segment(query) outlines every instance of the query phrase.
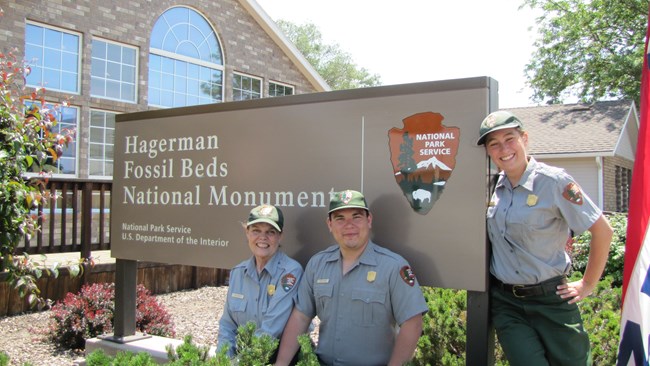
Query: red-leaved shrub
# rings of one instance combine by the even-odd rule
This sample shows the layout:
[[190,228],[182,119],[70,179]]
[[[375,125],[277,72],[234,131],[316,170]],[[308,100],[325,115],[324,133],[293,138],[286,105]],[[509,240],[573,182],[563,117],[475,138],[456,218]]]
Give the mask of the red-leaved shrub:
[[[64,348],[75,349],[83,349],[85,345],[85,340],[103,334],[111,333],[113,328],[115,288],[113,283],[98,283],[83,286],[78,294],[68,293],[64,299],[53,306],[51,312],[51,322],[48,334],[51,341]],[[172,337],[176,335],[168,312],[157,301],[143,285],[138,285],[136,303],[136,329],[141,332],[154,335]]]

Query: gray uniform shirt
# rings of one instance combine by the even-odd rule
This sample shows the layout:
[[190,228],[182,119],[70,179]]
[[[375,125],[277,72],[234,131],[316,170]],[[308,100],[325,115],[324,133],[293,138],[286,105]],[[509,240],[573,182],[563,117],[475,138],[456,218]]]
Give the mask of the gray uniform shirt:
[[601,211],[580,189],[571,176],[561,169],[537,162],[531,157],[518,185],[514,188],[503,173],[499,179],[487,211],[488,234],[492,244],[491,273],[502,282],[512,284],[535,284],[568,272],[571,261],[565,250],[570,228],[577,235],[590,228],[601,215]]
[[398,325],[418,314],[422,314],[428,311],[428,307],[416,279],[404,258],[371,242],[369,242],[356,265],[343,277],[342,272],[341,254],[337,244],[313,256],[305,268],[305,273],[299,287],[295,308],[310,318],[318,315],[320,322],[318,345],[316,352],[324,363],[330,365],[386,365],[390,358],[395,340]]
[[293,299],[303,272],[302,266],[297,262],[279,250],[266,265],[259,276],[256,269],[254,257],[240,263],[231,270],[227,298],[223,314],[219,322],[218,343],[218,349],[229,346],[228,356],[233,356],[235,352],[237,328],[251,320],[257,325],[256,335],[268,334],[276,338],[280,338],[293,307]]

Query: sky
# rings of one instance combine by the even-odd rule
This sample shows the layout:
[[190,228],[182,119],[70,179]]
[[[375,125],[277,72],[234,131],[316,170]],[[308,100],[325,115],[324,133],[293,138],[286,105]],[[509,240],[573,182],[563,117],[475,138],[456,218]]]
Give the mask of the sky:
[[322,34],[324,44],[338,44],[342,50],[350,54],[355,64],[373,74],[378,74],[383,85],[401,84],[482,76],[489,76],[499,82],[499,108],[508,108],[535,105],[530,99],[532,92],[526,87],[524,69],[534,50],[533,43],[538,36],[534,28],[536,13],[528,8],[519,10],[522,0],[467,0],[461,1],[443,0],[255,0],[273,20],[284,19],[299,25],[309,23],[315,24]]

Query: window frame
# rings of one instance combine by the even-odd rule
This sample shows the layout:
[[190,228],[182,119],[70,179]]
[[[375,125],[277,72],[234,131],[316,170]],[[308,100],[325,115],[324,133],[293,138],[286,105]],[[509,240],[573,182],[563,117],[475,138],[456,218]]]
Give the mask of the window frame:
[[[156,25],[161,21],[166,21],[162,18],[165,13],[176,8],[183,8],[195,13],[203,19],[213,32],[217,47],[219,51],[222,64],[211,62],[198,58],[191,57],[178,53],[171,52],[160,48],[149,47],[149,54],[148,59],[149,63],[148,70],[147,104],[154,107],[163,108],[197,105],[198,104],[188,104],[187,98],[193,96],[187,94],[187,89],[183,95],[186,100],[184,104],[177,105],[174,100],[176,86],[172,84],[171,89],[156,85],[152,79],[152,72],[163,73],[164,70],[152,68],[152,55],[160,57],[162,62],[171,61],[176,68],[177,62],[185,63],[185,66],[196,66],[206,68],[220,73],[220,83],[221,92],[218,99],[212,98],[209,103],[218,103],[225,101],[225,68],[223,59],[224,51],[219,35],[206,16],[195,9],[187,6],[173,6],[162,12],[152,27],[149,35],[150,39],[154,38],[153,32],[156,30]],[[162,94],[158,99],[159,103],[152,103],[152,91],[157,91]],[[171,92],[171,105],[164,104],[162,97],[164,92],[167,98]],[[200,78],[200,70],[197,79],[201,84],[207,81]],[[188,78],[183,75],[178,75],[187,81]],[[172,75],[175,79],[177,75],[174,71]],[[165,29],[168,33],[172,26]],[[199,103],[199,105],[208,103]]]
[[[76,95],[81,95],[82,73],[82,57],[83,33],[62,28],[42,23],[29,20],[25,20],[25,31],[24,36],[25,58],[28,64],[33,68],[37,66],[43,69],[45,68],[44,63],[45,60],[41,60],[41,65],[33,65],[31,59],[27,59],[27,50],[28,46],[27,33],[27,28],[29,25],[46,29],[77,37],[78,41],[76,50],[77,58],[76,80],[75,91],[71,91],[60,88],[54,88],[48,85],[31,84],[26,81],[26,85],[30,87],[40,88],[44,88],[49,91],[54,91]],[[62,76],[64,71],[61,67],[57,70],[61,77],[61,81],[64,81]],[[39,82],[41,84],[45,81],[43,77],[44,73],[42,70]],[[42,44],[37,46],[44,50],[44,45]],[[59,52],[63,51],[60,48],[56,48]]]
[[[104,134],[104,140],[106,137],[106,132],[109,128],[106,127],[106,114],[112,114],[116,116],[121,113],[113,111],[94,108],[90,108],[88,115],[89,120],[88,127],[89,130],[88,135],[88,151],[87,162],[88,176],[91,178],[97,178],[101,179],[106,178],[113,178],[114,166],[115,128],[115,121],[113,121],[113,141],[109,145],[105,139],[102,143],[93,142],[92,133],[93,128],[101,128]],[[103,173],[107,172],[106,166],[107,160],[105,147],[108,145],[112,146],[113,150],[113,153],[110,157],[110,161],[113,168],[110,175],[98,175],[92,173],[91,162],[96,161],[101,161],[103,166]],[[93,126],[92,123],[93,119],[92,116],[93,112],[104,113],[104,126],[102,127]],[[103,156],[102,160],[91,158],[91,149],[93,145],[102,145],[103,149]]]
[[[295,95],[295,90],[296,90],[295,86],[285,83],[272,80],[270,80],[269,83],[267,91],[268,95],[268,97],[278,97],[291,95]],[[271,85],[276,85],[280,86],[284,88],[289,88],[292,90],[292,94],[284,94],[280,95],[274,94],[276,95],[271,95]]]
[[[92,48],[91,53],[90,84],[90,96],[97,98],[135,104],[138,102],[139,91],[138,89],[139,67],[139,47],[98,37],[93,37],[91,41]],[[104,59],[100,59],[94,55],[95,49],[95,41],[104,43],[108,45],[115,45],[120,47],[122,54],[124,49],[132,49],[135,53],[134,64],[132,65],[126,64],[119,60],[120,70],[121,72],[124,66],[133,66],[134,70],[132,83],[133,87],[133,99],[115,98],[106,95],[107,86],[104,86],[104,95],[98,95],[93,92],[93,81],[97,78],[102,79],[105,83],[109,80],[116,80],[114,79],[109,79],[105,76],[101,77],[93,74],[93,63],[95,59],[102,60],[106,65],[110,62],[117,63],[108,59],[108,54]],[[129,81],[125,81],[121,75],[118,81],[120,88],[120,95],[122,86],[126,84],[130,84]]]
[[[264,82],[263,78],[253,75],[234,71],[231,78],[232,100],[235,101],[250,100],[259,99],[263,98],[263,92]],[[240,77],[244,82],[244,78],[252,80],[255,80],[259,82],[259,91],[255,92],[252,88],[253,84],[251,81],[250,86],[252,87],[248,89],[240,88],[236,88],[235,83],[236,77]],[[241,96],[247,93],[250,95],[257,95],[257,97],[243,98],[238,99],[234,96],[238,90]]]

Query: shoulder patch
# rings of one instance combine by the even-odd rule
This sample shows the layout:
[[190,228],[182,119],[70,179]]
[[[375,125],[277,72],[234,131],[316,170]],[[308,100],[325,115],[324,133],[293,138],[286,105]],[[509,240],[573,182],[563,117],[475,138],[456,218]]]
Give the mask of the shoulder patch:
[[583,201],[583,195],[579,186],[576,183],[572,182],[567,184],[563,191],[562,195],[565,199],[574,204],[582,205]]
[[291,273],[284,275],[281,279],[281,285],[284,291],[287,292],[292,289],[295,285],[297,281],[296,277],[292,274]]
[[400,270],[400,276],[405,283],[412,287],[415,283],[416,278],[414,273],[410,267],[411,266],[403,266]]

